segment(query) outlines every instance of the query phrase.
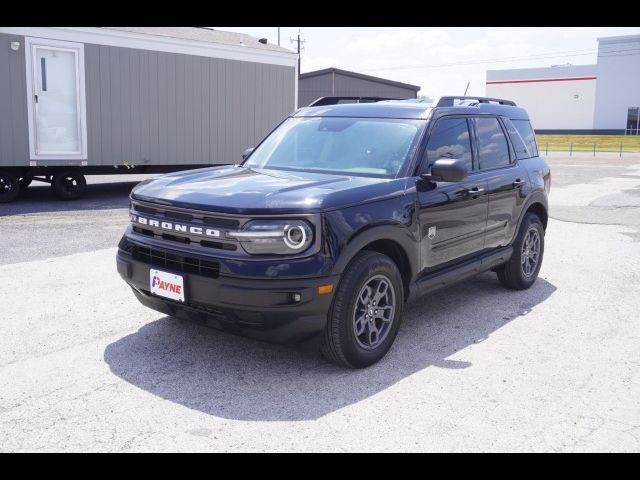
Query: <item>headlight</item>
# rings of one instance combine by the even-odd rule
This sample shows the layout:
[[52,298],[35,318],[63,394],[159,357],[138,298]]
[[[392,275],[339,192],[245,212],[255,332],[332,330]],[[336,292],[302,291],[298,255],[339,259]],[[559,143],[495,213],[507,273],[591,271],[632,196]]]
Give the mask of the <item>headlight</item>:
[[303,220],[253,220],[246,223],[240,232],[227,232],[227,236],[237,239],[248,254],[295,254],[303,252],[313,243],[313,230],[310,224]]

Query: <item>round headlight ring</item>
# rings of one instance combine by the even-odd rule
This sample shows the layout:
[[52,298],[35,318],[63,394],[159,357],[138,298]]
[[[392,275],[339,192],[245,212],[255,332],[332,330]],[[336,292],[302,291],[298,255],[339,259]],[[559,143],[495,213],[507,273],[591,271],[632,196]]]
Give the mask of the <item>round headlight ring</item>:
[[285,231],[284,242],[290,249],[297,250],[305,246],[307,239],[307,233],[305,228],[301,225],[285,225]]

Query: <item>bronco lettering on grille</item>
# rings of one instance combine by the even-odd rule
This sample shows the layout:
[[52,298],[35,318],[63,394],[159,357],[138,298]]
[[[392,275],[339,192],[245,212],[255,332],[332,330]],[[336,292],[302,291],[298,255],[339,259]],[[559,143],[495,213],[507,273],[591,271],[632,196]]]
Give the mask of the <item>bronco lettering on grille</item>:
[[159,229],[170,231],[210,237],[220,237],[220,231],[216,229],[206,228],[184,224],[180,224],[172,222],[150,219],[137,215],[131,214],[131,221],[135,224],[158,228]]

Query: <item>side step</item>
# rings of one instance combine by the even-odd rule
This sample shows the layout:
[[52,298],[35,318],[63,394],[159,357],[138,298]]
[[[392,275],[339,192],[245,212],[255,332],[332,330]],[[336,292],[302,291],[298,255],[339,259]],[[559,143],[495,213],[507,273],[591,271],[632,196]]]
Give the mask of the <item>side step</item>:
[[414,300],[424,295],[449,286],[505,263],[510,259],[513,252],[513,246],[507,246],[493,252],[488,253],[479,257],[457,265],[451,266],[423,277],[410,286],[410,292],[408,301]]

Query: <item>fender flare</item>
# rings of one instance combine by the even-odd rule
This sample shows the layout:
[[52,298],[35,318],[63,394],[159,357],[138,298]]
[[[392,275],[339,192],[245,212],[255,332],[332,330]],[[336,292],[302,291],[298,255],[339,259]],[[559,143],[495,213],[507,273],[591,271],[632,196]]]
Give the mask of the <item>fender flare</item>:
[[547,196],[543,190],[536,190],[529,195],[522,207],[518,221],[517,227],[514,232],[514,234],[510,241],[511,245],[517,236],[519,231],[525,215],[528,210],[534,203],[538,203],[542,205],[547,214],[547,218],[549,215],[548,200]]
[[419,265],[420,244],[419,240],[414,239],[410,229],[403,225],[399,224],[387,224],[364,228],[353,235],[340,253],[333,269],[333,274],[342,274],[348,265],[357,254],[361,250],[370,243],[381,240],[392,241],[399,245],[402,249],[408,260],[411,271],[411,282],[417,273],[417,265]]

